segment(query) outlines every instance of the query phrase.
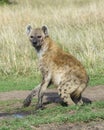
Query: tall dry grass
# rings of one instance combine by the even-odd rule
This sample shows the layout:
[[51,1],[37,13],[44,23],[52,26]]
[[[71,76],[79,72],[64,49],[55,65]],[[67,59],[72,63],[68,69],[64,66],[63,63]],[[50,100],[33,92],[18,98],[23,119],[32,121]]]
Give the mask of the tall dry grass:
[[29,74],[38,72],[36,56],[34,50],[31,46],[25,33],[25,28],[27,24],[31,24],[35,27],[39,27],[45,24],[49,26],[50,36],[59,44],[61,44],[62,48],[70,52],[82,62],[90,74],[104,74],[104,1],[100,0],[54,0],[56,1],[50,0],[43,0],[45,1],[37,0],[17,0],[17,4],[6,5],[4,6],[0,6],[0,75],[4,75],[13,74],[17,75],[20,74]]

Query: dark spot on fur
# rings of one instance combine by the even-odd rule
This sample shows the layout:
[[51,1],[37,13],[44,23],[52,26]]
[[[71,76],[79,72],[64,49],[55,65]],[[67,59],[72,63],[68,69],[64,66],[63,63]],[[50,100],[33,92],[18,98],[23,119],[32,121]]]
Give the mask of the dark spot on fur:
[[62,87],[67,83],[65,82],[63,83],[61,83],[61,87]]
[[67,83],[66,86],[67,87],[70,85]]
[[74,82],[76,82],[76,79],[74,79]]
[[65,98],[67,98],[66,94],[64,97]]
[[61,92],[62,89],[61,88],[57,89]]
[[68,89],[64,89],[64,92],[68,91],[66,90]]

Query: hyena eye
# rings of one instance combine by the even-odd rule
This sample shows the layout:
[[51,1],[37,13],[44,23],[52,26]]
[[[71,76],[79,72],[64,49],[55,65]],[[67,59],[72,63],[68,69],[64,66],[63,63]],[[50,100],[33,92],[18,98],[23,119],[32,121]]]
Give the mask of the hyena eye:
[[30,36],[30,38],[33,38],[33,36]]
[[37,38],[41,38],[40,34],[38,37],[37,35]]

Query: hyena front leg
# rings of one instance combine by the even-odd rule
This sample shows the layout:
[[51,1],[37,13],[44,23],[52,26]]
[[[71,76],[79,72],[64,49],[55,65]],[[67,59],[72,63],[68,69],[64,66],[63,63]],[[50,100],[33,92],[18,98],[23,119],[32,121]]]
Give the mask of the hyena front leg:
[[30,104],[32,100],[33,96],[37,95],[39,92],[39,90],[41,86],[41,84],[38,85],[38,86],[33,89],[31,93],[27,96],[23,103],[24,108],[25,107],[28,107]]
[[39,89],[38,94],[38,102],[36,106],[36,109],[44,107],[42,105],[42,101],[44,94],[44,93],[46,89],[50,84],[51,79],[50,74],[48,77],[47,75],[44,79],[43,77],[43,80]]

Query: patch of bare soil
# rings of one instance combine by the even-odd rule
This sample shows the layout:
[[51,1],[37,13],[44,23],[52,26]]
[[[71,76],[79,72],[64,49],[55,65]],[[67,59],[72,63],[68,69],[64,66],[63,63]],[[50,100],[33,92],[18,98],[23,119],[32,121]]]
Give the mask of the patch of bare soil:
[[41,125],[38,127],[31,126],[31,128],[33,128],[35,130],[104,130],[104,121],[100,120],[99,121],[95,121],[97,122],[93,121],[88,123],[82,123],[84,122],[80,123],[72,123],[60,124],[62,125],[58,124],[51,124]]
[[28,95],[30,91],[12,91],[8,92],[0,92],[0,100],[3,101],[17,99],[23,99]]
[[[87,87],[85,91],[83,93],[83,97],[85,97],[91,100],[92,101],[97,101],[104,100],[104,86],[102,85],[98,86],[92,87]],[[31,91],[11,91],[9,92],[0,92],[0,100],[3,101],[15,99],[25,99],[26,97],[30,92]],[[56,101],[56,103],[59,99],[60,101],[58,94],[57,95],[57,90],[55,89],[47,89],[45,96],[45,100],[47,97],[47,100],[53,100],[50,102],[54,101],[52,102]]]
[[102,85],[98,86],[90,87],[86,87],[88,88],[83,92],[83,97],[86,97],[93,101],[104,101],[104,86]]

